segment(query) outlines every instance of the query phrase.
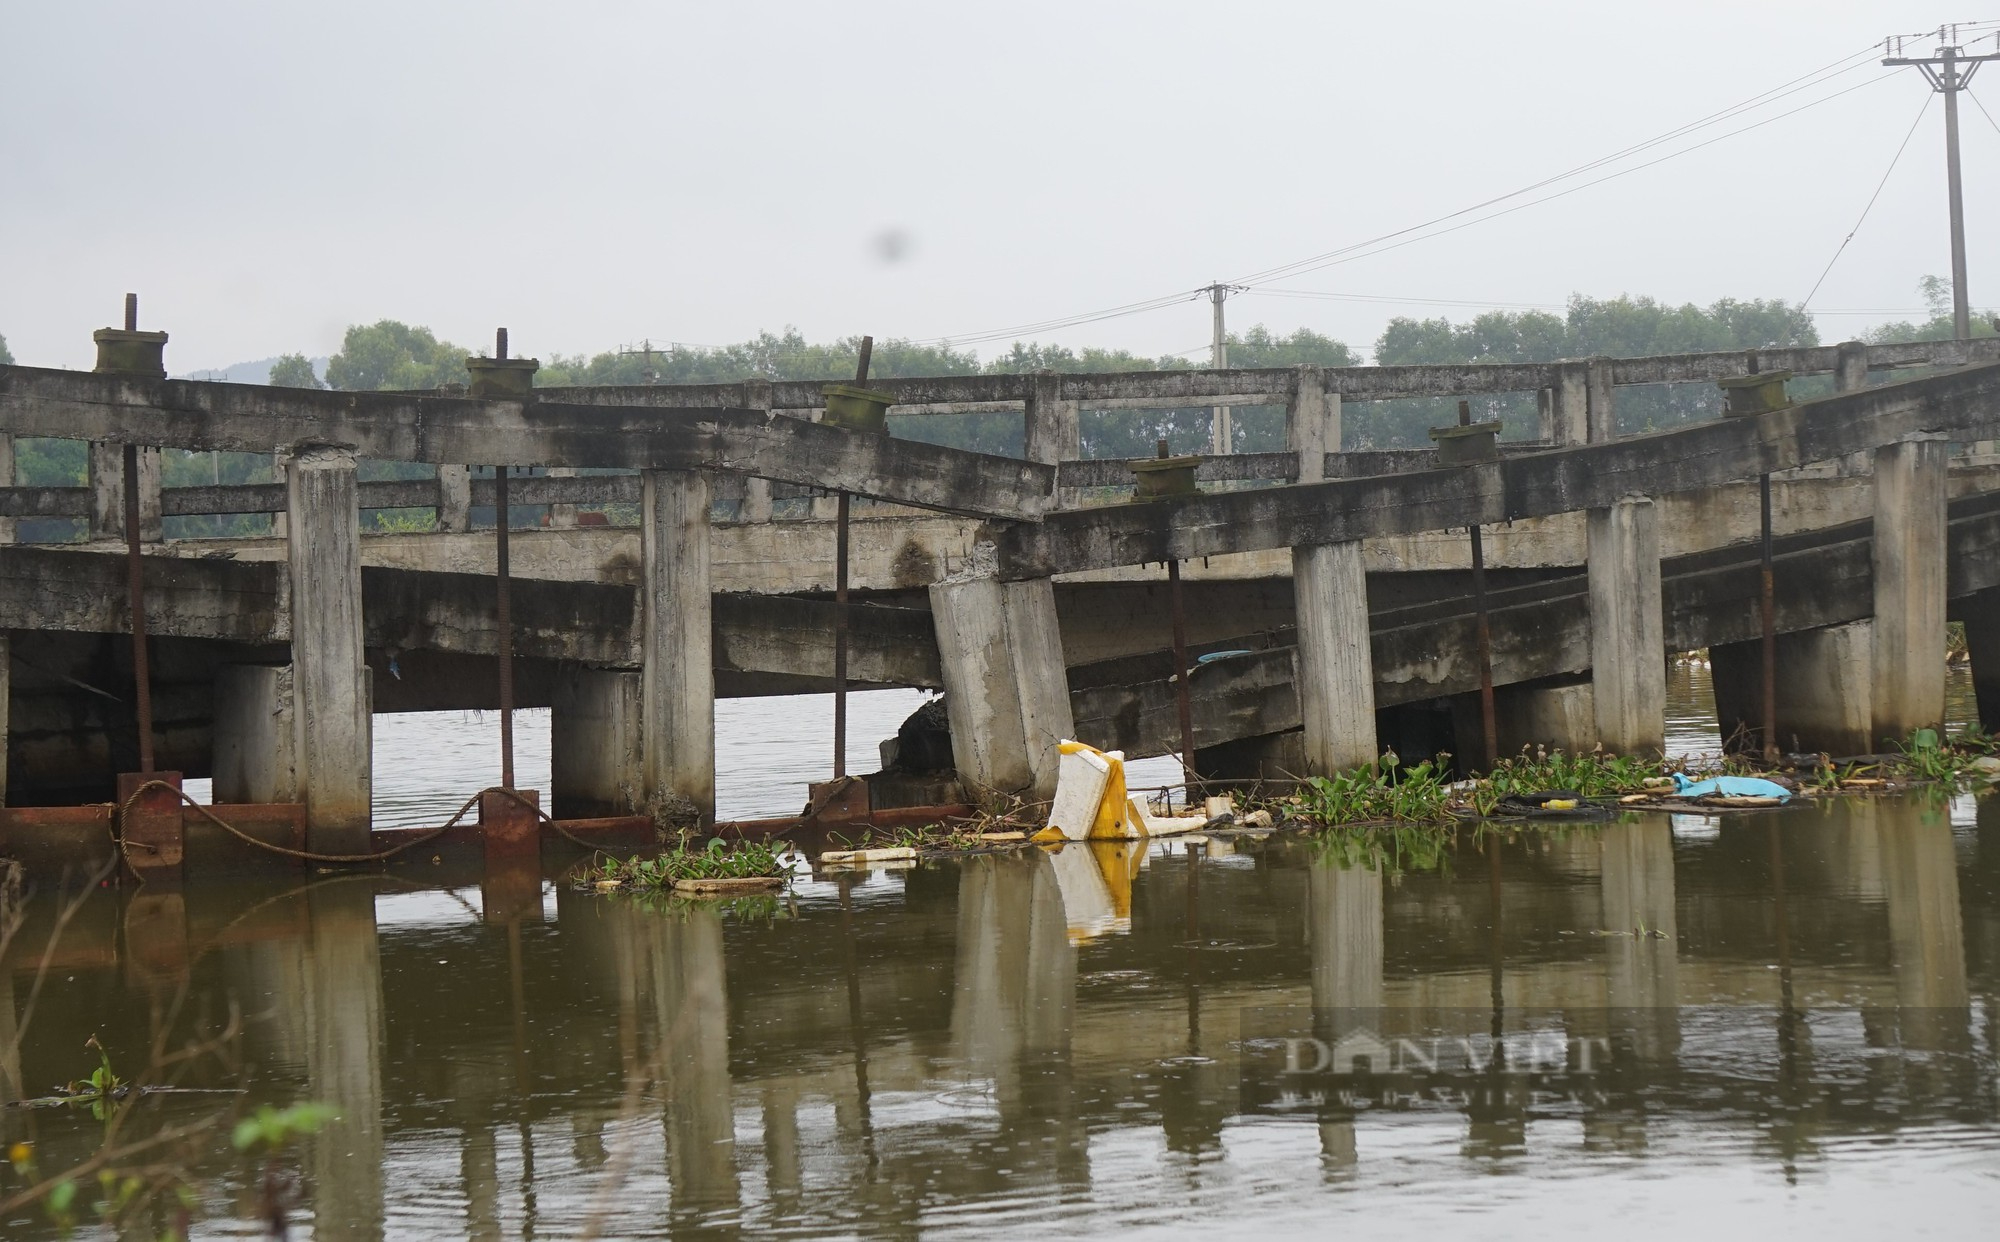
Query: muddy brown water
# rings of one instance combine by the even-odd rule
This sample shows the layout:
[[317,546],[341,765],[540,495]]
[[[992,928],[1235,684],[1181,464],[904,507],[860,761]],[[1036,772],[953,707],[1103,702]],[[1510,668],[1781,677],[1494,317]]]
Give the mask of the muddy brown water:
[[[58,893],[35,894],[4,961],[12,984],[0,1011],[0,1091],[35,1095],[93,1068],[92,1034],[125,1072],[242,1014],[241,1039],[185,1068],[182,1083],[245,1093],[157,1097],[133,1111],[140,1133],[262,1103],[326,1100],[342,1119],[284,1161],[301,1179],[295,1237],[522,1238],[720,1234],[1069,1236],[1107,1228],[1245,1238],[1316,1234],[1534,1236],[1869,1236],[1982,1229],[2000,1194],[2000,799],[1961,794],[1805,805],[1776,812],[1664,816],[1458,841],[1437,858],[1276,838],[1035,852],[801,881],[785,899],[682,905],[581,892],[554,881],[511,899],[405,872],[91,895],[57,936]],[[225,1125],[198,1131],[184,1153],[204,1210],[197,1236],[255,1236],[256,1165],[230,1151]],[[45,1170],[87,1158],[102,1128],[78,1109],[0,1110],[6,1142],[31,1141]],[[34,1211],[0,1222],[6,1237],[55,1236]],[[1692,739],[1700,722],[1683,677],[1677,729]]]

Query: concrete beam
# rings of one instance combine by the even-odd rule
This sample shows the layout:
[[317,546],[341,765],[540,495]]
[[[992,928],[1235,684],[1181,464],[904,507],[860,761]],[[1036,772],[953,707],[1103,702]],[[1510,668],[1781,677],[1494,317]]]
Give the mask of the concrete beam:
[[369,676],[365,656],[355,457],[349,451],[323,447],[304,450],[286,462],[291,501],[287,514],[296,766],[307,813],[308,847],[320,853],[363,854],[371,849],[372,738]]
[[2000,365],[1988,365],[1809,401],[1770,414],[1721,420],[1668,431],[1502,459],[1498,464],[1208,495],[1188,500],[1102,507],[1052,516],[1040,525],[1011,527],[996,537],[1001,577],[1026,578],[1124,565],[1362,539],[1606,507],[1630,495],[1656,496],[1698,490],[1906,440],[1955,433],[1966,439],[2000,433]]
[[338,445],[373,458],[448,465],[477,460],[497,465],[720,471],[810,485],[923,508],[1032,521],[1052,502],[1054,467],[835,428],[749,409],[660,410],[277,388],[17,367],[0,368],[0,432],[195,449],[268,453],[310,445]]

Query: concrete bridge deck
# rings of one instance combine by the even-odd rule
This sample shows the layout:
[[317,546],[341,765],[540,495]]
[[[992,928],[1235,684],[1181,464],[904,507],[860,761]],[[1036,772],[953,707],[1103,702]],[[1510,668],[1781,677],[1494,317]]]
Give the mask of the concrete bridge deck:
[[[217,795],[298,794],[324,838],[365,817],[369,711],[490,705],[499,640],[492,531],[472,528],[495,488],[465,461],[549,469],[510,483],[514,504],[547,506],[549,526],[510,538],[516,703],[556,706],[558,747],[624,757],[555,795],[579,805],[633,809],[663,788],[706,808],[712,795],[712,698],[825,688],[832,673],[831,522],[779,516],[786,489],[839,488],[878,500],[854,526],[851,682],[946,688],[961,775],[977,787],[1034,793],[1051,783],[1053,741],[1069,734],[1141,754],[1171,750],[1173,707],[1160,560],[1183,560],[1196,649],[1250,649],[1191,677],[1197,746],[1215,769],[1323,771],[1437,735],[1436,717],[1455,717],[1453,749],[1468,753],[1463,695],[1475,685],[1462,527],[1489,524],[1496,683],[1504,688],[1501,737],[1643,750],[1661,737],[1666,653],[1708,646],[1725,662],[1755,633],[1757,476],[1773,474],[1781,662],[1801,673],[1779,729],[1818,743],[1893,735],[1940,718],[1946,600],[1990,647],[2000,480],[1986,457],[1952,458],[1949,446],[2000,437],[2000,348],[1947,343],[1504,366],[1017,376],[881,382],[901,414],[1023,410],[1025,462],[815,424],[818,385],[757,384],[447,396],[316,392],[166,380],[159,376],[0,368],[0,448],[17,436],[69,436],[93,443],[86,488],[0,487],[0,541],[21,517],[81,518],[86,543],[0,546],[0,626],[11,634],[11,799],[77,798],[107,784],[132,745],[126,630],[122,444],[138,444],[146,616],[157,647],[160,749],[192,774],[223,748],[257,751],[256,779]],[[1076,460],[1080,410],[1189,404],[1285,406],[1289,450],[1205,461],[1202,475],[1235,487],[1177,501],[1079,506],[1080,492],[1118,483],[1123,463]],[[1537,391],[1537,444],[1512,446],[1492,465],[1440,469],[1431,453],[1340,453],[1341,401]],[[1614,436],[1617,387],[1783,369],[1834,374],[1836,395],[1650,435]],[[160,489],[155,446],[278,455],[286,483]],[[196,513],[280,513],[283,537],[159,542],[161,518]],[[435,509],[437,534],[362,534],[365,508]],[[361,483],[360,457],[435,464],[436,478]],[[578,526],[578,511],[607,511],[637,526]],[[1932,374],[1872,385],[1868,373],[1916,367]]]

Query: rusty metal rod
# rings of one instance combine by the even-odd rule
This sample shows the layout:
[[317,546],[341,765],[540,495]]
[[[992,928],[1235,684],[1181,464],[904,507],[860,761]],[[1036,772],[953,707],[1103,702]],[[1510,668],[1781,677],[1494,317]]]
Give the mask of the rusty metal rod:
[[834,671],[835,693],[833,731],[833,777],[838,780],[846,775],[846,714],[848,635],[849,547],[851,497],[844,491],[839,493],[837,502]]
[[1762,751],[1767,762],[1776,762],[1779,756],[1775,706],[1775,603],[1771,487],[1770,474],[1760,475],[1761,567],[1760,600],[1762,700]]
[[[848,593],[850,543],[851,497],[844,490],[837,494],[834,656],[833,778],[837,780],[846,776],[847,659],[849,634]],[[859,344],[855,382],[857,386],[866,384],[872,358],[872,335],[863,335]]]
[[[1195,768],[1190,689],[1190,672],[1186,641],[1184,607],[1179,560],[1167,560],[1167,567],[1170,592],[1172,647],[1175,665],[1176,704],[1178,719],[1184,780],[1184,797],[1191,804],[1200,778]],[[1161,438],[1156,441],[1156,456],[1163,460],[1170,455],[1169,440]]]
[[498,678],[500,713],[501,786],[507,789],[515,788],[515,774],[512,717],[514,698],[513,671],[513,638],[511,624],[509,467],[495,467],[496,571],[496,623],[498,631]]
[[1182,588],[1179,561],[1169,560],[1167,566],[1170,590],[1173,652],[1176,670],[1176,703],[1186,798],[1191,803],[1195,795],[1195,788],[1200,779],[1195,766],[1190,690],[1190,672],[1187,648]]
[[1481,529],[1475,524],[1469,528],[1475,613],[1475,631],[1476,653],[1480,676],[1480,699],[1485,771],[1491,773],[1497,766],[1497,730],[1492,662],[1492,648]]
[[[136,445],[126,444],[123,453],[123,495],[134,677],[140,772],[151,773],[155,770],[150,668],[143,592],[143,564],[141,554],[141,537],[139,471],[139,451]],[[127,314],[128,324],[136,317],[136,299],[128,294]]]

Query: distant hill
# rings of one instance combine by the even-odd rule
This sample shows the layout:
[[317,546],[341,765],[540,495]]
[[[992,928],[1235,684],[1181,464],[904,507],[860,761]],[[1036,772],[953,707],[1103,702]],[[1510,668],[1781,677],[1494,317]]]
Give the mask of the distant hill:
[[[262,385],[268,382],[271,367],[277,360],[275,356],[259,360],[236,363],[224,368],[193,370],[176,378]],[[316,375],[324,382],[329,357],[316,357],[311,360]]]

